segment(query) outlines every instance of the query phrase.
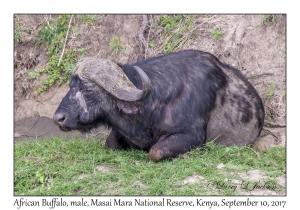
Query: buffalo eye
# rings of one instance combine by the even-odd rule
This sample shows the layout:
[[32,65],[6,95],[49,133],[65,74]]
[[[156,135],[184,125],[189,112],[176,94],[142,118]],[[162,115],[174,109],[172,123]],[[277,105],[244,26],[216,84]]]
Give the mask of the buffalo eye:
[[84,94],[89,94],[93,92],[93,91],[89,89],[85,89],[80,91]]

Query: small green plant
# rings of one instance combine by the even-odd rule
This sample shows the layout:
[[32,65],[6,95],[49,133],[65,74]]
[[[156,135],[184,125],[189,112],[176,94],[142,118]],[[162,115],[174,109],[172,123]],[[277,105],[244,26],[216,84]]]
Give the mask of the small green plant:
[[17,27],[14,31],[14,38],[17,42],[21,43],[22,41],[22,39],[23,37],[21,32],[23,31],[27,33],[30,33],[32,29],[31,27],[27,27],[23,28]]
[[22,34],[21,32],[22,30],[20,26],[22,23],[22,21],[21,23],[16,15],[14,15],[14,28],[15,26],[14,33],[14,38],[17,42],[21,43],[19,42],[22,42]]
[[33,72],[29,71],[28,74],[28,76],[32,79],[38,79],[40,75],[38,72]]
[[62,44],[64,39],[68,28],[68,24],[70,19],[70,15],[64,14],[65,15],[60,15],[58,16],[58,20],[46,20],[44,24],[44,27],[39,31],[38,36],[38,43],[36,44],[45,43],[48,45],[52,45],[53,39],[62,39]]
[[109,42],[109,47],[112,47],[113,49],[112,53],[110,54],[113,55],[116,53],[117,53],[123,49],[122,43],[120,39],[120,37],[114,36],[110,43]]
[[214,40],[218,40],[223,36],[223,32],[222,31],[218,29],[214,29],[211,33],[212,33],[212,37]]
[[51,44],[51,40],[56,36],[55,31],[54,21],[53,20],[49,20],[48,23],[48,25],[46,25],[43,27],[41,29],[38,33],[38,40],[36,44],[37,45],[41,43],[45,43],[45,44],[49,45]]
[[150,42],[149,45],[150,47],[154,48],[156,45],[152,42]]
[[[195,27],[193,23],[195,18],[198,16],[194,15],[163,15],[153,24],[155,28],[156,27],[163,28],[162,34],[161,35],[163,38],[163,51],[165,54],[170,52],[177,51],[181,48],[188,39],[197,36],[195,32],[194,31],[194,27]],[[156,45],[153,45],[149,44],[150,48]],[[154,44],[153,41],[152,44]]]
[[275,15],[273,14],[267,14],[269,15],[265,15],[262,17],[261,24],[263,24],[267,22],[273,22],[273,24],[277,23],[275,21]]
[[183,16],[184,15],[163,15],[161,19],[159,21],[159,25],[163,27],[164,27],[165,30],[165,34],[168,30],[169,31],[173,29],[177,26],[178,22],[182,20]]
[[32,29],[30,26],[28,27],[23,28],[21,29],[27,33],[29,33],[33,30]]
[[286,57],[286,49],[282,49],[284,50],[279,50],[279,53],[281,57]]
[[98,18],[97,15],[81,15],[79,16],[82,21],[87,24],[91,26],[95,25],[94,24],[94,21]]
[[36,171],[35,176],[36,174],[37,183],[42,185],[41,186],[43,189],[46,185],[48,187],[52,185],[53,183],[53,181],[54,175],[52,174],[47,170],[43,171],[40,170]]
[[36,178],[38,179],[38,183],[39,181],[42,185],[43,186],[44,186],[45,178],[45,176],[43,172],[39,171],[36,172]]
[[22,42],[22,37],[21,30],[22,29],[18,28],[14,30],[14,38],[17,42],[21,43],[19,42]]
[[267,98],[269,99],[273,98],[275,92],[276,86],[275,84],[271,84],[268,86],[267,93]]
[[78,35],[82,35],[83,34],[82,30],[79,29],[75,27],[73,29],[73,34]]
[[19,19],[17,15],[14,15],[14,22],[15,26],[21,25],[22,23],[23,22],[19,21]]

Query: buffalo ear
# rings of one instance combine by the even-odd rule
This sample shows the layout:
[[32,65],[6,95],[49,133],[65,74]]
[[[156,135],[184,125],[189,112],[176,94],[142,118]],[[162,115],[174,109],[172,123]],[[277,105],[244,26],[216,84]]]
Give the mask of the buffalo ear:
[[124,113],[129,114],[137,114],[140,109],[140,105],[139,107],[138,103],[125,101],[121,100],[119,100],[117,101],[117,105],[120,111],[121,109]]

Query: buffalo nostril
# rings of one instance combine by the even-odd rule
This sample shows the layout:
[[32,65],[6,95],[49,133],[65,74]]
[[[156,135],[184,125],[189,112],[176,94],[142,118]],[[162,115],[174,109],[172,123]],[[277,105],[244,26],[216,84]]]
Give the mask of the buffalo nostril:
[[54,122],[58,125],[63,125],[65,121],[66,117],[66,115],[62,113],[56,113],[53,117]]
[[65,119],[65,116],[63,116],[63,117],[58,119],[58,122],[62,123]]

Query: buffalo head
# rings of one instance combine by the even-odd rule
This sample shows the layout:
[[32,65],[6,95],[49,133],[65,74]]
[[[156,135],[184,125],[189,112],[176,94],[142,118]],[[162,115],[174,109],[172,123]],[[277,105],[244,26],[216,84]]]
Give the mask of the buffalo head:
[[[142,82],[142,90],[138,89],[128,78],[121,68],[116,64],[109,60],[87,57],[80,60],[74,67],[69,91],[61,102],[53,117],[54,122],[63,130],[70,130],[77,129],[83,131],[87,131],[101,123],[105,122],[110,113],[114,108],[118,107],[126,112],[131,113],[137,112],[138,108],[125,102],[136,102],[145,100],[151,92],[151,81],[145,72],[137,66],[134,67]],[[98,124],[94,124],[96,120]]]

